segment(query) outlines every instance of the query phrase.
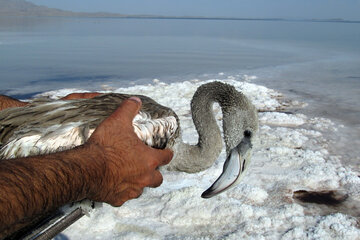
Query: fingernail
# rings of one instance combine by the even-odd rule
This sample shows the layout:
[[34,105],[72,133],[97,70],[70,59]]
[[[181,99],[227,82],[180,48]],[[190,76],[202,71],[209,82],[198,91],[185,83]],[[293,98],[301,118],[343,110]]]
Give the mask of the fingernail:
[[141,99],[137,97],[132,96],[132,97],[129,98],[129,100],[131,100],[135,101],[139,103],[141,103]]

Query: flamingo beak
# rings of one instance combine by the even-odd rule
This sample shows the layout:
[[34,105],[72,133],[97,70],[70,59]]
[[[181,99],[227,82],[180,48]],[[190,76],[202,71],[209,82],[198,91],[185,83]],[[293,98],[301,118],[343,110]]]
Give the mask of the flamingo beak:
[[201,198],[210,198],[227,190],[237,185],[241,180],[244,175],[244,173],[247,169],[249,165],[251,158],[251,152],[252,146],[250,138],[244,137],[241,142],[237,146],[230,150],[229,154],[224,164],[222,173],[216,181],[206,191],[202,193]]

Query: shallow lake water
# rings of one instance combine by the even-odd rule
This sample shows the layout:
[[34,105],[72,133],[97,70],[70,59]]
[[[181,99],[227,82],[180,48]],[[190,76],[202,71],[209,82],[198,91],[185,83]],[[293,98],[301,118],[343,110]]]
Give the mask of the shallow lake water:
[[356,165],[360,155],[360,33],[359,23],[310,22],[290,21],[230,21],[206,20],[84,18],[0,17],[0,93],[24,99],[45,91],[67,88],[98,90],[150,83],[156,78],[164,82],[178,82],[194,79],[206,80],[226,76],[230,77],[248,75],[257,77],[253,81],[278,90],[287,96],[309,103],[307,108],[300,110],[311,115],[331,118],[338,124],[346,125],[333,138],[339,140],[334,149],[344,155],[344,161],[351,162]]

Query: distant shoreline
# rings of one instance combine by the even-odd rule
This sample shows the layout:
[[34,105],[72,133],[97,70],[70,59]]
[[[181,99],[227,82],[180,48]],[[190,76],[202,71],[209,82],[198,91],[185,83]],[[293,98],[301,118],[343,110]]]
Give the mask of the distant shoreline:
[[169,16],[163,15],[141,14],[127,14],[103,12],[76,12],[70,11],[38,5],[25,0],[0,0],[0,17],[8,16],[39,17],[71,17],[94,18],[112,18],[135,19],[165,19],[169,20],[173,19],[178,20],[207,20],[230,21],[272,21],[295,22],[318,22],[347,23],[360,23],[360,19],[356,20],[349,20],[335,17],[322,19],[312,18],[308,19],[304,18],[279,18],[275,17],[271,18],[261,17],[225,17],[187,16]]
[[170,20],[206,20],[229,21],[268,21],[291,22],[308,22],[331,23],[360,23],[360,20],[331,19],[299,19],[277,18],[249,18],[227,17],[207,17],[185,16],[158,16],[154,15],[154,16],[148,15],[150,16],[134,15],[128,15],[105,13],[77,13],[62,15],[49,15],[43,14],[45,15],[39,14],[30,15],[24,14],[10,14],[12,13],[5,14],[0,12],[0,17],[49,17],[72,18],[108,18],[131,19],[147,19]]
[[[146,19],[168,19],[195,20],[210,20],[237,21],[276,21],[297,22],[330,22],[349,23],[360,23],[360,21],[339,19],[298,19],[276,18],[248,18],[226,17],[200,17],[186,16],[182,17],[174,16],[139,16],[133,15],[135,16],[129,16],[107,17],[110,18],[125,18]],[[107,18],[106,16],[103,18]]]

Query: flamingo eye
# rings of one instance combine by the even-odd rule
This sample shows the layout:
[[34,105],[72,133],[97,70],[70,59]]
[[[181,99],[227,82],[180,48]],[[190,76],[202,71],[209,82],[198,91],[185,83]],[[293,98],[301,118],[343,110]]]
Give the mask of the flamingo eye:
[[250,138],[252,135],[251,131],[247,130],[245,130],[243,134],[244,134],[244,137]]

